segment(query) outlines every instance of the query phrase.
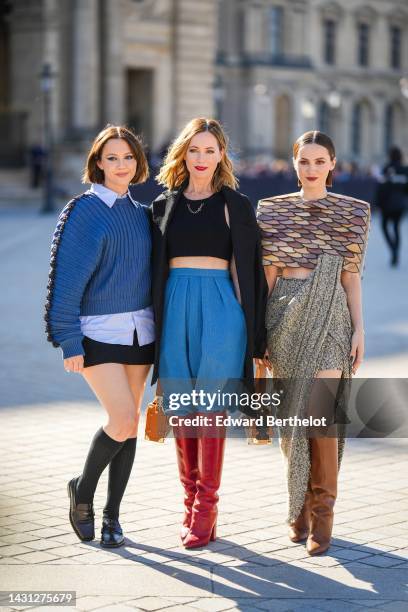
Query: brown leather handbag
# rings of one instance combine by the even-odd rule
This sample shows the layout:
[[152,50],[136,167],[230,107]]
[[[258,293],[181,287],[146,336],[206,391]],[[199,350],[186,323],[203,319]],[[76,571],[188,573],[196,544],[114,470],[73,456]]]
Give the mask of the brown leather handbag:
[[156,395],[153,401],[148,404],[146,412],[145,429],[145,439],[154,442],[164,443],[166,437],[170,431],[170,427],[168,418],[165,413],[163,407],[163,397]]

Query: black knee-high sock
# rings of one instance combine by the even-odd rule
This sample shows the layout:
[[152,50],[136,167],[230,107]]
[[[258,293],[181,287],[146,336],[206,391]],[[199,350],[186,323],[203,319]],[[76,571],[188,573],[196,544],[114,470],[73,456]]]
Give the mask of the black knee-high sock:
[[125,442],[120,442],[112,439],[101,427],[96,433],[91,444],[82,474],[79,479],[77,484],[76,499],[76,503],[92,503],[99,478],[106,467],[121,449]]
[[128,438],[125,442],[121,450],[115,456],[110,463],[109,470],[108,493],[107,499],[103,513],[103,517],[114,519],[119,519],[119,508],[129,479],[134,461],[136,449],[137,438]]

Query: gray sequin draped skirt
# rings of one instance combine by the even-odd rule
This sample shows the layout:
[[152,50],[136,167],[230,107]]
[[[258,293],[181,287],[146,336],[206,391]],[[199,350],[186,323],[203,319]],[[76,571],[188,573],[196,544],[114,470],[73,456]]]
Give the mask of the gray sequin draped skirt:
[[[272,363],[274,378],[290,380],[283,408],[286,416],[304,417],[307,413],[309,399],[317,371],[329,369],[340,369],[342,374],[336,397],[335,419],[336,435],[338,439],[338,464],[340,468],[344,447],[348,389],[351,378],[351,363],[350,356],[352,329],[345,291],[340,282],[343,261],[341,257],[324,254],[319,257],[317,266],[307,279],[279,279],[268,301],[266,319],[268,352]],[[295,521],[302,508],[310,476],[310,446],[306,431],[299,427],[280,429],[280,445],[286,468],[288,493],[288,523]]]

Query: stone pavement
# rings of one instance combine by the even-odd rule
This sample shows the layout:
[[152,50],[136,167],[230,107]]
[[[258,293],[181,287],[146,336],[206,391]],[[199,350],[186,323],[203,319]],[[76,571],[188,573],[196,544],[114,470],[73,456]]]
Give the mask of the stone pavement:
[[[91,437],[103,420],[102,413],[81,377],[64,373],[58,351],[45,344],[41,319],[50,235],[55,218],[37,216],[34,212],[0,212],[0,274],[3,288],[0,304],[0,334],[3,350],[0,354],[0,466],[0,590],[74,590],[77,594],[77,610],[217,610],[351,610],[408,610],[408,457],[406,440],[349,440],[340,476],[333,544],[328,554],[315,559],[307,556],[304,546],[290,543],[286,536],[285,518],[286,502],[284,478],[277,441],[270,447],[251,447],[242,440],[228,440],[221,494],[218,541],[199,551],[185,551],[178,541],[182,495],[177,476],[172,439],[161,445],[139,439],[136,461],[120,517],[127,537],[126,547],[111,551],[102,550],[97,542],[79,543],[67,521],[66,481],[81,470]],[[374,221],[364,281],[366,301],[367,355],[363,376],[408,376],[408,330],[407,247],[401,270],[389,270],[378,226]],[[107,483],[105,473],[99,484],[95,502],[98,532]],[[407,222],[402,235],[407,245]]]

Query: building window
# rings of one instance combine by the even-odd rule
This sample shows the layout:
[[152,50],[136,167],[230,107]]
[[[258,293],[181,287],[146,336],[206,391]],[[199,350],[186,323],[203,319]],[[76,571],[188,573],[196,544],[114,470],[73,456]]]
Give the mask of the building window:
[[354,155],[360,155],[361,151],[361,146],[362,124],[362,108],[360,103],[356,103],[353,109],[352,118],[352,139],[351,137],[352,145],[352,151]]
[[[235,27],[235,34],[236,48],[237,52],[242,53],[245,47],[245,14],[242,6],[240,5],[237,9]],[[222,23],[222,20],[219,20],[219,24],[220,36],[225,39],[225,24]]]
[[330,110],[329,106],[326,101],[322,101],[319,106],[318,120],[319,126],[319,130],[327,134],[330,134]]
[[273,56],[279,56],[283,54],[283,7],[279,6],[274,6],[269,8],[269,39],[270,51]]
[[401,69],[401,47],[402,35],[401,28],[397,26],[390,26],[390,41],[391,49],[390,47],[391,54],[390,52],[391,58],[391,67],[394,69]]
[[334,65],[336,62],[336,35],[337,25],[335,21],[331,19],[326,19],[324,22],[324,47],[323,51],[324,55],[324,59],[327,64]]
[[370,36],[370,26],[366,23],[359,23],[358,26],[358,64],[365,67],[369,65],[369,58]]

